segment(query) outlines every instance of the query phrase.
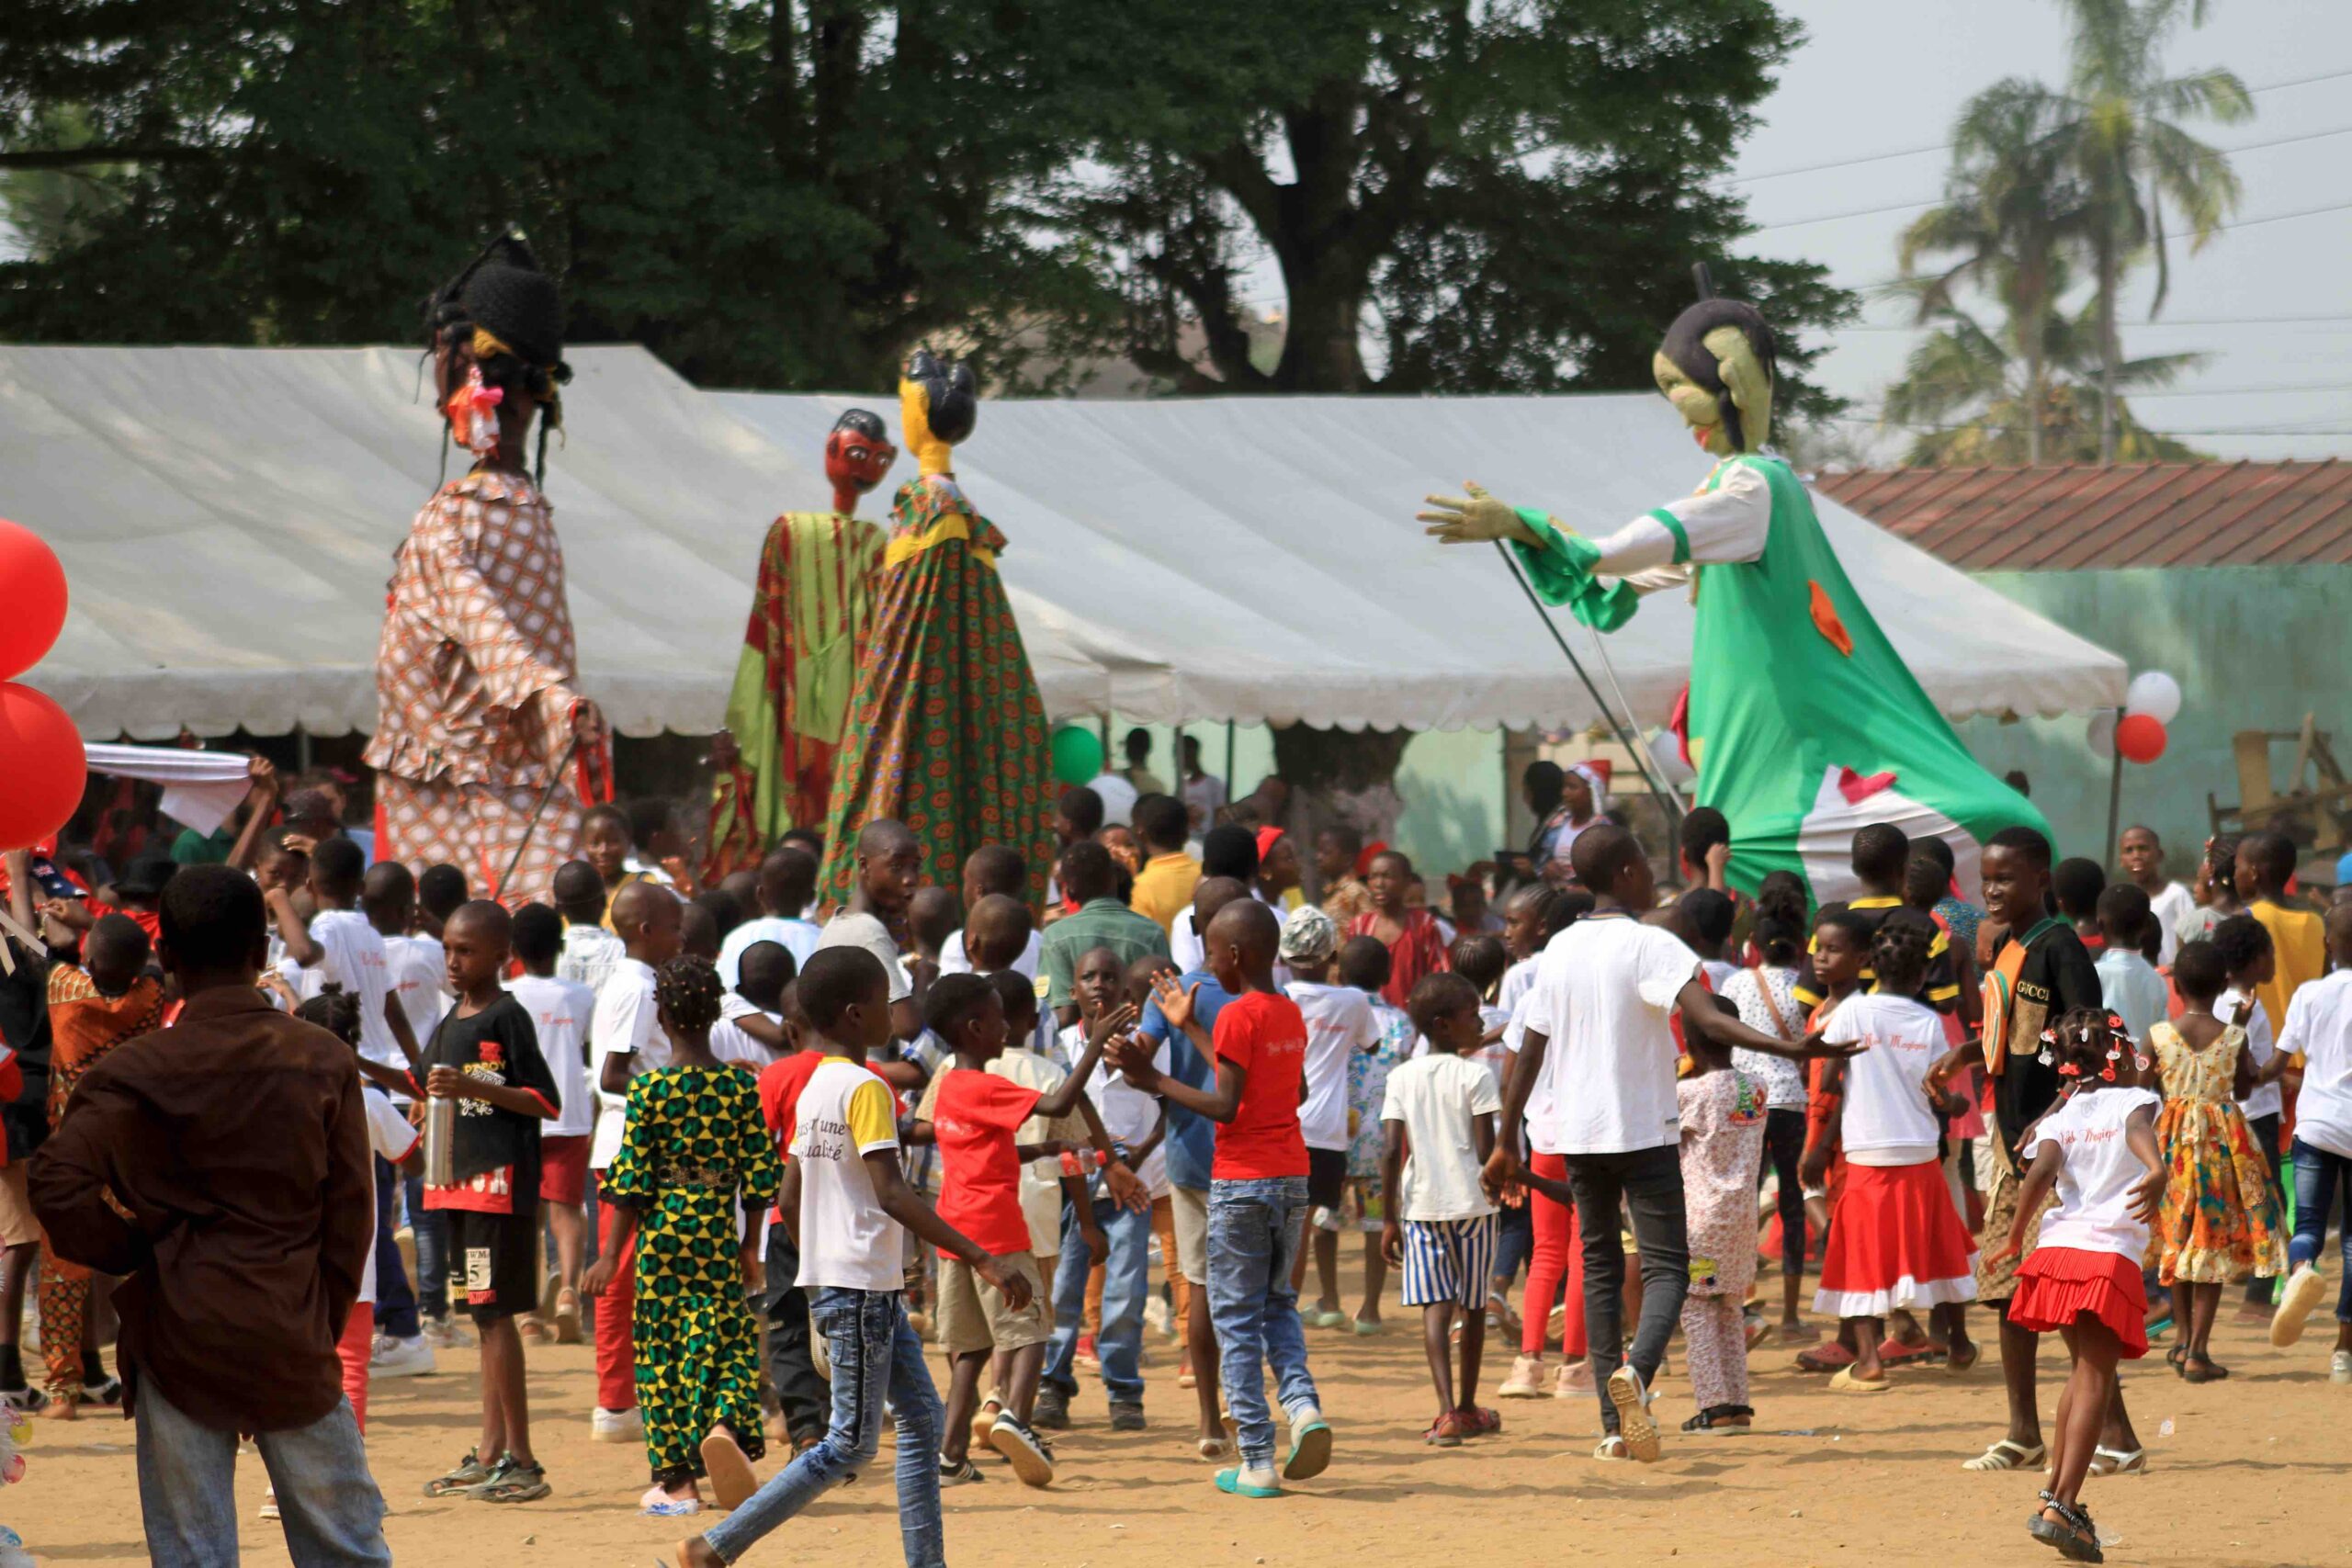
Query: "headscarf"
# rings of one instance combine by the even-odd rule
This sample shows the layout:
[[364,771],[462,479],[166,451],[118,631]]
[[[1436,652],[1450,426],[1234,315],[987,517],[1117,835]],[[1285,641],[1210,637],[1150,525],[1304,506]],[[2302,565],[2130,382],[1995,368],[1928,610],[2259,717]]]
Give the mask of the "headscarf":
[[1283,929],[1279,949],[1281,958],[1289,964],[1316,964],[1329,959],[1338,949],[1340,935],[1338,925],[1330,916],[1316,906],[1306,905],[1290,914]]
[[1606,815],[1610,802],[1610,792],[1607,771],[1589,761],[1573,764],[1568,771],[1584,778],[1589,785],[1593,802],[1593,817],[1598,818]]

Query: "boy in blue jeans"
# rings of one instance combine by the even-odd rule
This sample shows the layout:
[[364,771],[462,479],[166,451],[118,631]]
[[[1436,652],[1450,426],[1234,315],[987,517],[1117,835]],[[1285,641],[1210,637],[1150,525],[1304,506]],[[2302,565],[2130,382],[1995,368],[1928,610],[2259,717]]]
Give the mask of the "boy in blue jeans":
[[778,1206],[799,1250],[798,1283],[809,1293],[812,1327],[827,1338],[831,1365],[832,1416],[828,1432],[718,1526],[678,1545],[674,1560],[683,1568],[713,1568],[736,1562],[759,1540],[875,1461],[886,1402],[895,1420],[897,1492],[908,1568],[944,1568],[937,1457],[943,1408],[903,1309],[903,1228],[965,1262],[1016,1312],[1028,1306],[1032,1292],[1022,1275],[944,1223],[900,1175],[894,1104],[888,1087],[865,1066],[867,1053],[891,1038],[889,979],[880,962],[861,947],[820,949],[797,976],[797,995],[822,1059],[800,1093]]
[[[1214,1036],[1196,1021],[1194,994],[1161,976],[1155,983],[1155,998],[1166,1020],[1214,1062],[1214,1085],[1198,1089],[1159,1071],[1142,1042],[1132,1038],[1121,1047],[1117,1064],[1133,1084],[1217,1123],[1209,1203],[1208,1292],[1220,1352],[1222,1376],[1240,1449],[1241,1465],[1217,1472],[1216,1486],[1234,1495],[1261,1498],[1281,1495],[1280,1481],[1309,1478],[1328,1468],[1332,1440],[1309,1370],[1293,1279],[1308,1208],[1308,1158],[1298,1114],[1307,1032],[1302,1012],[1272,982],[1280,929],[1271,909],[1251,898],[1228,904],[1208,923],[1206,960],[1219,985],[1235,997],[1218,1013]],[[1261,1392],[1265,1363],[1271,1363],[1293,1435],[1280,1475],[1273,1467],[1274,1428]]]

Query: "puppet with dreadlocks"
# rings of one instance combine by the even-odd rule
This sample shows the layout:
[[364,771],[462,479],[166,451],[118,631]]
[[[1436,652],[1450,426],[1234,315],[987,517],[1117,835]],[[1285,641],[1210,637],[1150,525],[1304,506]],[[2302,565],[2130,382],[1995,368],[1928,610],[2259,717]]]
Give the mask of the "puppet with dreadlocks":
[[[604,726],[595,706],[577,694],[574,642],[560,543],[541,489],[547,430],[561,425],[560,388],[571,375],[563,359],[563,314],[558,288],[519,238],[502,235],[425,303],[426,345],[446,436],[475,456],[469,473],[443,485],[414,520],[397,554],[378,659],[379,719],[364,760],[378,771],[378,853],[417,868],[454,863],[487,895],[513,904],[542,897],[575,840],[589,778],[605,770]],[[525,463],[535,419],[539,423],[537,473]]]
[[1775,337],[1759,312],[1743,302],[1707,299],[1679,316],[1653,361],[1655,380],[1717,463],[1695,493],[1656,508],[1603,538],[1584,538],[1539,510],[1513,507],[1471,485],[1466,498],[1430,497],[1429,533],[1447,543],[1508,539],[1543,597],[1602,633],[1623,625],[1644,592],[1688,582],[1697,611],[1684,736],[1701,804],[1723,810],[1733,831],[1732,881],[1750,891],[1775,868],[1804,874],[1818,900],[1845,897],[1855,889],[1849,862],[1853,831],[1877,821],[1951,842],[1963,886],[1974,886],[1977,848],[1997,829],[2020,823],[2048,831],[2038,812],[1974,761],[1876,625],[1826,538],[1806,489],[1784,459],[1766,454],[1775,387]]
[[877,414],[855,408],[842,413],[825,443],[825,469],[833,488],[831,511],[788,513],[775,519],[762,548],[751,616],[727,710],[726,730],[713,750],[718,776],[711,810],[705,881],[713,886],[731,872],[755,866],[786,830],[797,826],[821,829],[885,542],[882,529],[854,515],[860,498],[879,484],[897,457]]
[[827,891],[836,900],[847,898],[855,874],[855,841],[862,825],[883,818],[902,820],[922,845],[925,882],[954,887],[966,857],[983,843],[1009,844],[1028,859],[1034,902],[1041,902],[1050,851],[1047,732],[1039,692],[995,563],[1007,542],[967,500],[953,472],[952,449],[974,429],[978,409],[973,373],[917,349],[899,382],[902,438],[918,461],[919,474],[898,490],[864,648],[860,653],[826,821]]

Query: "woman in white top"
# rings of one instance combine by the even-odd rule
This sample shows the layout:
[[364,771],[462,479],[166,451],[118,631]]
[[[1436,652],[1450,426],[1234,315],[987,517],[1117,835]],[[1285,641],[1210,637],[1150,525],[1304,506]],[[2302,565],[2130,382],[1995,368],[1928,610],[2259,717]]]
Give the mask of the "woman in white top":
[[2149,1061],[2098,1011],[2075,1010],[2042,1036],[2041,1058],[2072,1085],[2025,1136],[2021,1151],[2029,1162],[2001,1258],[2018,1253],[2044,1199],[2055,1186],[2058,1203],[2041,1221],[2037,1248],[2018,1268],[2007,1321],[2029,1331],[2062,1333],[2073,1359],[2073,1372],[2057,1409],[2052,1485],[2029,1527],[2031,1534],[2075,1562],[2101,1562],[2096,1528],[2076,1499],[2118,1385],[2118,1361],[2143,1356],[2148,1348],[2142,1265],[2166,1176],[2154,1133],[2160,1096],[2135,1085]]
[[1939,1150],[1943,1118],[1961,1109],[1949,1094],[1939,1102],[1925,1084],[1929,1069],[1948,1047],[1942,1020],[1915,997],[1924,979],[1937,928],[1918,912],[1897,908],[1882,920],[1870,947],[1878,988],[1848,998],[1830,1017],[1823,1032],[1829,1043],[1860,1044],[1860,1054],[1828,1069],[1826,1091],[1839,1098],[1822,1143],[1842,1142],[1848,1170],[1833,1213],[1814,1310],[1840,1317],[1851,1328],[1856,1359],[1834,1376],[1830,1387],[1843,1393],[1879,1393],[1890,1386],[1879,1352],[1886,1315],[1896,1308],[1929,1308],[1947,1337],[1952,1367],[1972,1366],[1978,1351],[1966,1336],[1964,1304],[1974,1298],[1974,1247],[1940,1175]]
[[[1733,1067],[1765,1089],[1768,1107],[1763,1143],[1777,1182],[1777,1212],[1781,1230],[1782,1313],[1778,1333],[1783,1343],[1810,1343],[1818,1336],[1802,1323],[1801,1298],[1807,1247],[1804,1191],[1799,1171],[1805,1134],[1806,1092],[1803,1067],[1794,1061],[1763,1053],[1734,1049]],[[1795,1044],[1805,1033],[1805,1009],[1794,995],[1805,939],[1805,901],[1802,885],[1775,874],[1759,889],[1750,939],[1758,962],[1730,976],[1720,993],[1736,1008],[1744,1024]]]

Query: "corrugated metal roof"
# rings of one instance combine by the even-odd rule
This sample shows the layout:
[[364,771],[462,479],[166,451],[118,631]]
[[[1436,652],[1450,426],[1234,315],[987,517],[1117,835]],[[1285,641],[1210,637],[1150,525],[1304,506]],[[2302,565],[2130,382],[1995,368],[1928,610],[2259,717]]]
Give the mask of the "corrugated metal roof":
[[2352,464],[2330,461],[2158,465],[2064,465],[2037,468],[1922,468],[1824,472],[1814,480],[1821,491],[1871,521],[1955,566],[1971,570],[2051,570],[2249,564],[2352,564]]

